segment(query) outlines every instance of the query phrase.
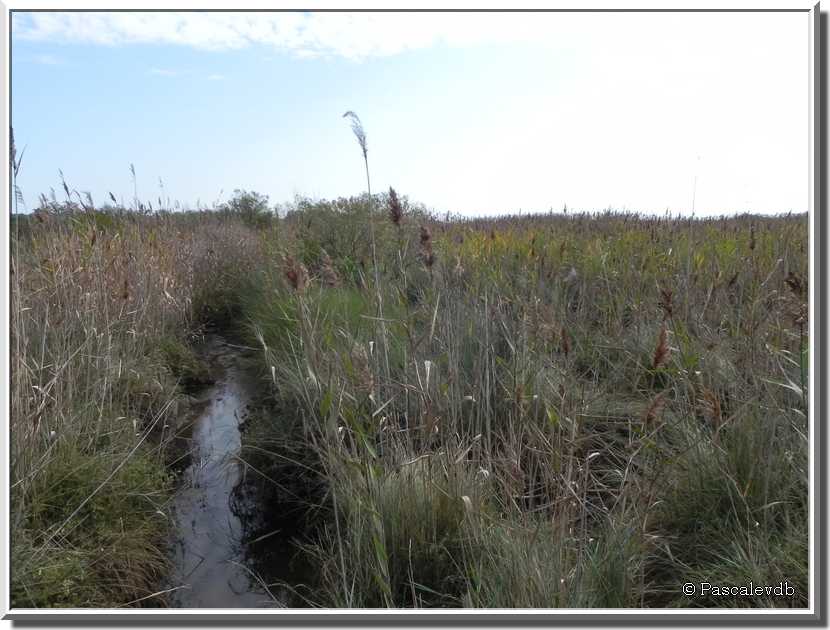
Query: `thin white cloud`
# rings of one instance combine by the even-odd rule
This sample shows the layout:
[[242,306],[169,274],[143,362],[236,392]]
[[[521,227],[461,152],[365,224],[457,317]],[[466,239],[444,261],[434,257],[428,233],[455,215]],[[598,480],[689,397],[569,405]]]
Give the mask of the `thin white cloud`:
[[47,54],[39,54],[41,55],[36,55],[33,59],[34,62],[42,65],[55,66],[64,65],[64,60],[60,58],[53,55]]
[[238,49],[260,44],[303,57],[338,56],[356,60],[377,56],[388,56],[409,50],[425,48],[439,42],[455,45],[512,41],[549,41],[552,34],[550,20],[528,20],[520,14],[442,14],[440,19],[427,13],[213,13],[198,12],[176,13],[82,13],[50,12],[46,13],[15,13],[13,20],[13,37],[22,40],[108,45],[143,44],[171,44],[210,50]]
[[157,76],[170,77],[174,77],[179,76],[177,72],[173,70],[160,68],[152,68],[149,70],[149,74]]

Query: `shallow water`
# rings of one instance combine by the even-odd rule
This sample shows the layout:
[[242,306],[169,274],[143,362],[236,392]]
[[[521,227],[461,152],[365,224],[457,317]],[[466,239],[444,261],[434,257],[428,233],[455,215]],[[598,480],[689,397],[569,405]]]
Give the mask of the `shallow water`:
[[172,577],[173,587],[179,587],[171,594],[172,605],[179,607],[222,608],[275,606],[274,600],[255,582],[245,564],[245,555],[242,543],[243,527],[232,507],[232,495],[235,487],[242,481],[243,469],[237,458],[241,447],[240,426],[252,396],[251,384],[240,364],[240,356],[219,337],[209,337],[206,341],[206,354],[221,367],[221,373],[216,382],[205,394],[208,399],[207,408],[193,423],[191,464],[183,474],[181,487],[174,499],[173,507],[177,526],[174,554],[175,571]]

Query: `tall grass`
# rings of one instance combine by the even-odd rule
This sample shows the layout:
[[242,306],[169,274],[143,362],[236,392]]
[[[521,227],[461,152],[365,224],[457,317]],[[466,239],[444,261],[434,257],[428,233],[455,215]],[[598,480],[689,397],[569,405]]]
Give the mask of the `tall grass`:
[[154,594],[167,574],[168,499],[173,488],[166,447],[184,415],[187,389],[198,386],[201,367],[188,349],[189,338],[205,320],[230,307],[230,292],[246,277],[259,237],[239,221],[211,215],[145,215],[87,210],[68,205],[41,208],[35,215],[16,215],[11,270],[11,417],[10,452],[12,559],[12,604],[17,607],[64,606],[114,606],[132,603],[159,604]]
[[[807,464],[806,349],[803,324],[805,293],[794,286],[807,277],[805,217],[739,217],[692,221],[615,213],[442,222],[396,208],[371,212],[385,316],[373,312],[371,290],[349,271],[349,246],[310,218],[319,214],[340,222],[360,201],[336,208],[323,204],[287,218],[281,248],[310,253],[325,238],[327,252],[344,252],[328,259],[348,281],[334,289],[317,274],[300,294],[275,274],[265,275],[247,310],[280,399],[298,407],[304,440],[313,446],[329,490],[328,516],[311,546],[321,568],[317,603],[338,606],[804,606],[807,598]],[[680,586],[694,580],[763,583],[785,579],[798,586],[796,598],[706,601],[685,598]]]
[[[298,201],[282,220],[271,217],[264,198],[242,192],[220,212],[191,213],[96,211],[79,202],[47,202],[30,217],[15,216],[11,322],[13,602],[15,606],[154,604],[166,567],[167,502],[173,487],[165,444],[181,418],[186,388],[199,386],[200,370],[186,346],[204,322],[219,323],[262,348],[262,370],[270,377],[276,412],[247,434],[245,449],[282,489],[314,489],[291,500],[314,513],[302,549],[318,570],[304,596],[318,606],[449,607],[805,606],[807,601],[808,427],[807,229],[805,216],[674,219],[611,213],[440,220],[392,190],[387,194],[323,202]],[[705,600],[684,597],[681,585],[694,580],[729,583],[790,581],[797,597]]]

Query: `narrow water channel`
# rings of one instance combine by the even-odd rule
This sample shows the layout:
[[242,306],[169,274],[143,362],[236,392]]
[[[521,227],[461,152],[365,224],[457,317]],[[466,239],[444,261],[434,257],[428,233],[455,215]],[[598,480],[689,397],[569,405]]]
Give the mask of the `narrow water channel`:
[[242,357],[219,336],[211,336],[206,339],[206,357],[220,367],[216,383],[206,392],[207,406],[192,426],[191,463],[182,476],[180,489],[174,499],[174,515],[176,522],[176,538],[174,548],[174,565],[172,603],[175,607],[234,608],[270,607],[276,605],[271,596],[260,587],[245,564],[245,551],[242,544],[243,530],[242,524],[232,508],[232,492],[242,480],[243,468],[237,457],[241,449],[240,426],[253,395],[253,385],[240,363]]

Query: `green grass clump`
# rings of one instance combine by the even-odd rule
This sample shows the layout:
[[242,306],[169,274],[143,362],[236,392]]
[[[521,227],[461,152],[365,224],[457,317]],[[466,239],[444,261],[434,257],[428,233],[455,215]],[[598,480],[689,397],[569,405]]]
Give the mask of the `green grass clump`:
[[115,456],[77,452],[76,445],[59,437],[52,456],[29,490],[33,501],[25,507],[29,518],[13,535],[14,560],[12,564],[12,598],[14,607],[104,607],[139,599],[152,592],[169,568],[166,555],[167,515],[162,511],[172,489],[172,480],[158,463],[144,455],[125,460]]
[[163,358],[164,363],[186,392],[194,392],[211,383],[212,379],[209,366],[197,356],[193,349],[179,340],[172,338],[164,338],[158,344],[158,348]]

